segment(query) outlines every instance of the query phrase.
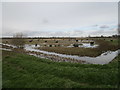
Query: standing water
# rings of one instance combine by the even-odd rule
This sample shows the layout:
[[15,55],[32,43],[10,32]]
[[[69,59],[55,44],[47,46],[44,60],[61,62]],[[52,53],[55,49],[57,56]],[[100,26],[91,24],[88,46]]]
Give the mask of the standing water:
[[35,49],[34,46],[29,45],[25,45],[25,50],[30,51],[40,52],[41,53],[50,55],[54,55],[66,58],[72,58],[78,60],[84,61],[91,64],[107,64],[115,58],[118,54],[119,51],[120,53],[120,50],[113,51],[109,51],[102,54],[100,56],[94,57],[83,56],[69,55],[61,54],[52,52],[42,51],[44,50]]
[[[24,49],[27,51],[31,51],[43,53],[43,54],[54,55],[65,58],[69,58],[79,60],[87,62],[85,63],[96,64],[107,64],[111,61],[117,56],[118,56],[119,52],[120,54],[120,49],[115,51],[108,51],[104,53],[103,52],[100,56],[94,57],[83,56],[69,55],[62,54],[51,52],[49,52],[37,49],[37,48],[41,46],[37,45],[35,48],[35,45],[25,45]],[[2,44],[8,46],[12,46],[13,48],[17,48],[15,46],[7,44]],[[6,50],[8,49],[2,48],[0,49]],[[10,49],[7,51],[12,51]],[[2,45],[1,43],[0,45]]]

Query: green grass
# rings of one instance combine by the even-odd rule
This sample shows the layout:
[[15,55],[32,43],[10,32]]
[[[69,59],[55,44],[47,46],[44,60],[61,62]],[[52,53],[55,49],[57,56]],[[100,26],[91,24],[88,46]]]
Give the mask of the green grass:
[[118,39],[113,39],[113,41],[107,40],[105,40],[112,44],[114,45],[118,45]]
[[54,52],[63,54],[72,55],[85,56],[89,56],[93,57],[97,56],[101,54],[102,53],[97,50],[98,49],[92,48],[86,48],[74,47],[70,48],[64,47],[41,47],[38,49],[50,52]]
[[2,87],[2,50],[0,50],[0,90]]
[[[3,51],[3,88],[115,88],[117,87],[118,79],[118,60],[117,58],[112,61],[111,63],[105,65],[101,65],[83,64],[74,63],[60,62],[54,62],[46,59],[42,59],[24,54],[17,53],[5,51]],[[119,59],[120,57],[120,56],[118,57]]]

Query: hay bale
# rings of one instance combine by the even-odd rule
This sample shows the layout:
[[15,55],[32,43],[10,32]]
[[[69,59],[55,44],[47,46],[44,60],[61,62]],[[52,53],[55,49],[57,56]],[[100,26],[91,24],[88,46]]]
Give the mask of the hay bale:
[[58,47],[60,47],[60,44],[58,44]]
[[54,42],[57,43],[58,43],[58,41]]
[[49,47],[52,47],[52,45],[49,45]]
[[94,42],[90,42],[90,45],[94,45]]
[[37,44],[34,45],[37,47]]
[[34,40],[29,40],[29,42],[32,42]]
[[78,40],[75,41],[78,42]]

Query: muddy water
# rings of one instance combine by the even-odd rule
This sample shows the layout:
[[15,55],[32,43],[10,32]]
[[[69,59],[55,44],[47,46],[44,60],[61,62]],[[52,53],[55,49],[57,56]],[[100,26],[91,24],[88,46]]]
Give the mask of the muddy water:
[[100,56],[94,57],[82,56],[82,57],[74,55],[70,55],[60,54],[52,52],[49,52],[37,49],[32,45],[25,45],[25,50],[30,51],[40,52],[41,53],[51,55],[55,55],[61,57],[68,58],[72,58],[78,60],[84,61],[91,64],[107,64],[115,58],[118,54],[119,51],[120,53],[120,50],[113,51],[109,51],[102,54]]

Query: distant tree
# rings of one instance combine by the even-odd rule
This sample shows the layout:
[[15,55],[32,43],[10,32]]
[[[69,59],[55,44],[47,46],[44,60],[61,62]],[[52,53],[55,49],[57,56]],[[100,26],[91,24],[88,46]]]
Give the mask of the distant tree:
[[101,39],[102,38],[105,36],[101,35]]
[[89,35],[88,37],[90,38],[92,36]]
[[17,33],[13,35],[13,39],[12,39],[11,43],[19,48],[23,48],[25,44],[25,38],[24,40],[25,35],[22,33]]
[[116,34],[111,36],[114,37],[114,38],[119,36]]

